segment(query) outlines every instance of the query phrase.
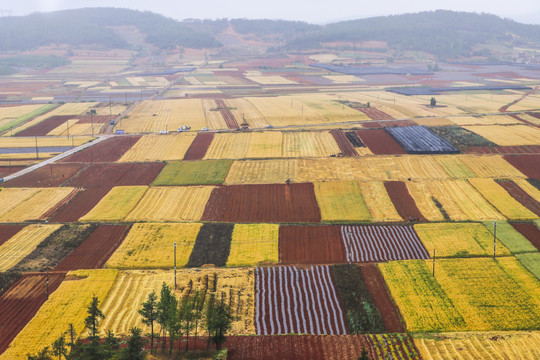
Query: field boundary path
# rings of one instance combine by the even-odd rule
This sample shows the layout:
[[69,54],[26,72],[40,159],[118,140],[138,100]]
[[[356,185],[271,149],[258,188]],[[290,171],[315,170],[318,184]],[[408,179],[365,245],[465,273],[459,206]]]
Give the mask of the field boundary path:
[[73,154],[80,151],[90,147],[114,136],[115,135],[106,135],[102,136],[98,136],[98,138],[92,141],[73,148],[63,153],[39,163],[28,167],[17,172],[13,174],[7,176],[3,178],[4,181],[8,181],[24,175],[44,166],[55,162]]

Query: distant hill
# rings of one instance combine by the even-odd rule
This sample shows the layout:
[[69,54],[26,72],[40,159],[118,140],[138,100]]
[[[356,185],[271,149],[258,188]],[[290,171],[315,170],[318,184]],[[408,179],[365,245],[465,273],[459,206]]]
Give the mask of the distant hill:
[[503,19],[494,15],[438,10],[419,13],[369,18],[358,20],[340,22],[324,26],[307,34],[302,35],[288,41],[288,49],[302,49],[318,47],[324,42],[363,41],[373,40],[386,41],[391,48],[402,50],[422,50],[443,58],[448,57],[469,56],[473,45],[491,42],[501,42],[516,45],[540,45],[540,25],[526,25],[507,19]]
[[19,51],[33,49],[43,45],[58,44],[78,45],[89,44],[99,44],[107,48],[128,48],[131,46],[120,36],[108,26],[129,25],[136,26],[146,37],[146,42],[163,49],[172,48],[178,45],[191,48],[208,48],[222,46],[212,35],[205,32],[197,31],[174,20],[155,13],[116,8],[85,8],[47,13],[36,13],[25,16],[7,17],[0,18],[0,51]]

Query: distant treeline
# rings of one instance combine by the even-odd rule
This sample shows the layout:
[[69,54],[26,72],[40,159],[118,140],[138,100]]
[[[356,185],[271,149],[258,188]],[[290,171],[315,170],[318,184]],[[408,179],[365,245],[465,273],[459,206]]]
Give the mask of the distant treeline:
[[173,48],[178,45],[191,48],[208,48],[221,46],[219,42],[210,34],[195,30],[175,20],[154,13],[115,8],[88,8],[82,9],[60,11],[49,13],[36,13],[21,17],[6,17],[0,18],[0,51],[16,51],[33,49],[43,45],[58,44],[67,44],[73,46],[85,44],[98,44],[106,48],[128,48],[131,46],[123,39],[108,26],[131,25],[136,26],[146,37],[147,42],[163,49]]

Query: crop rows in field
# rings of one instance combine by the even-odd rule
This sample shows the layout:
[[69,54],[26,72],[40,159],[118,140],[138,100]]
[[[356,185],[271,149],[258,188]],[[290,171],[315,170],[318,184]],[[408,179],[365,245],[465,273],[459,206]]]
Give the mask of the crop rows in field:
[[491,125],[487,126],[464,126],[464,128],[479,135],[496,144],[502,146],[536,145],[540,145],[540,129],[531,126],[523,125],[510,125],[506,126],[500,125]]
[[412,126],[408,127],[400,127],[384,128],[409,154],[432,154],[459,153],[459,150],[454,147],[450,143],[436,135],[424,126]]
[[8,188],[0,190],[0,203],[4,204],[0,212],[0,221],[5,222],[20,222],[30,220],[37,220],[41,218],[57,204],[67,197],[73,192],[73,188],[57,188]]
[[256,268],[256,306],[255,321],[257,334],[268,335],[294,333],[325,334],[345,334],[346,330],[344,318],[331,277],[329,268],[325,266],[316,266],[305,270],[294,267],[280,267]]
[[183,133],[165,136],[163,135],[146,135],[142,137],[128,150],[119,158],[118,162],[139,162],[181,160],[183,159],[185,154],[192,143],[196,136],[194,133]]

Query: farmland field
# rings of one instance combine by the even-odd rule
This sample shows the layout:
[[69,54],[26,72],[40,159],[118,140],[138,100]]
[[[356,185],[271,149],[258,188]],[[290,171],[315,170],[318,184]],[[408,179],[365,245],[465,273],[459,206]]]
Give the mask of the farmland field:
[[183,133],[164,136],[162,135],[147,135],[140,138],[118,161],[123,162],[162,161],[177,160],[182,160],[186,152],[196,135],[193,133]]
[[226,266],[231,267],[250,266],[263,264],[276,263],[279,261],[278,243],[279,241],[279,225],[275,224],[237,224],[234,228],[230,248],[230,252]]
[[178,185],[218,185],[223,183],[232,164],[232,160],[208,160],[204,161],[176,162],[168,162],[163,170],[154,181],[153,185],[157,186]]
[[370,213],[360,192],[360,187],[357,182],[347,182],[341,181],[339,182],[320,182],[314,183],[314,187],[317,200],[321,213],[321,221],[328,221],[339,220],[348,221],[369,221],[371,217]]
[[285,264],[315,264],[342,263],[346,262],[345,251],[343,242],[341,238],[339,226],[289,226],[281,225],[279,233],[279,255],[280,263]]
[[82,221],[122,221],[136,205],[149,188],[145,186],[120,186],[112,188],[110,192],[88,213],[79,220]]
[[540,145],[540,129],[534,127],[522,125],[512,125],[510,126],[494,125],[492,126],[464,126],[464,128],[477,134],[498,145],[504,146],[527,145]]
[[0,192],[0,199],[3,204],[10,204],[0,211],[0,221],[5,222],[17,222],[29,220],[35,220],[39,219],[43,216],[57,204],[67,197],[72,193],[78,190],[71,188],[62,188],[59,187],[55,188],[8,188]]

